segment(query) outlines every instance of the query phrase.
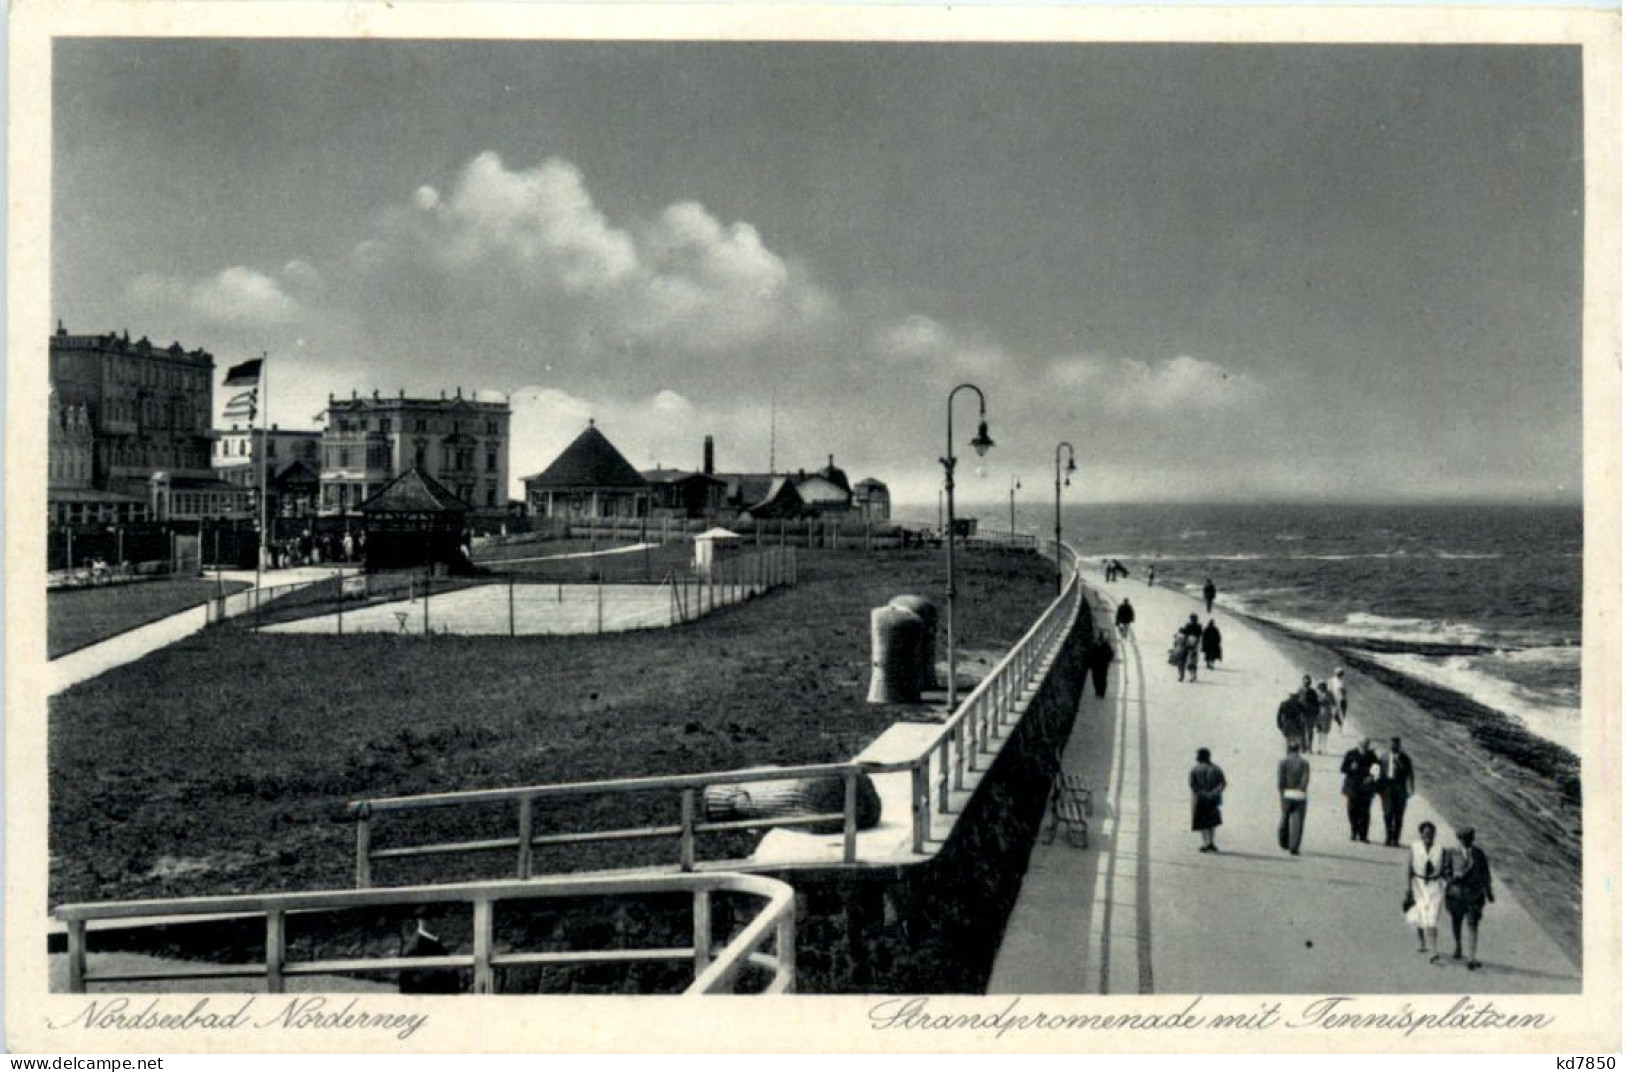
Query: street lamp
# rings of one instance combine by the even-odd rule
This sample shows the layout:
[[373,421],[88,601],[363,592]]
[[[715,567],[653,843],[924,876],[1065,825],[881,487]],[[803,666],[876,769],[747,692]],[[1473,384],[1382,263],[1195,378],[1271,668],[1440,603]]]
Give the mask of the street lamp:
[[1015,492],[1022,487],[1019,477],[1012,477],[1012,482],[1010,490],[1010,524],[1009,529],[1011,537],[1011,545],[1015,542],[1014,538],[1016,530]]
[[[1068,442],[1063,441],[1056,447],[1055,466],[1056,471],[1055,486],[1055,547],[1057,588],[1058,594],[1064,587],[1061,548],[1062,533],[1061,514],[1061,495],[1063,484],[1070,487],[1070,474],[1076,471],[1073,446]],[[1064,478],[1061,466],[1061,452],[1063,447],[1067,452],[1067,460]]]
[[954,560],[955,529],[954,508],[954,473],[957,460],[954,455],[953,422],[953,399],[960,391],[968,389],[976,393],[979,405],[978,433],[969,443],[979,456],[983,456],[994,444],[987,432],[985,397],[981,389],[967,382],[956,387],[950,392],[947,402],[947,455],[940,459],[945,471],[944,491],[946,500],[947,526],[947,570],[946,627],[948,669],[947,706],[950,712],[955,708],[957,697],[955,632],[954,614],[956,595]]

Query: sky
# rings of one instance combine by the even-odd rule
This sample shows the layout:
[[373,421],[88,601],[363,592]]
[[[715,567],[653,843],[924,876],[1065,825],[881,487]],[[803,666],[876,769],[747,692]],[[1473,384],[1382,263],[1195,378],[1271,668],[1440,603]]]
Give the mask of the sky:
[[982,388],[994,450],[975,458],[976,395],[957,393],[953,421],[961,502],[1002,503],[1014,478],[1033,496],[1050,486],[1059,441],[1076,448],[1071,501],[1578,500],[1581,471],[1583,156],[1579,50],[1566,47],[1050,44],[395,42],[85,39],[59,41],[54,54],[52,314],[74,332],[124,331],[214,352],[218,367],[267,352],[271,421],[312,429],[330,394],[477,392],[513,403],[512,494],[593,419],[636,467],[697,468],[709,433],[722,471],[815,470],[831,455],[852,479],[879,477],[902,503],[936,501],[950,391],[963,382]]

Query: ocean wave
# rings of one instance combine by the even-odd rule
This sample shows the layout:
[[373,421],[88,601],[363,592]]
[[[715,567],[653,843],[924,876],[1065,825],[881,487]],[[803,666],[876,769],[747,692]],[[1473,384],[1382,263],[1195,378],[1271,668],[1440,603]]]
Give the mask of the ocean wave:
[[1501,559],[1506,556],[1500,553],[1459,552],[1435,551],[1434,557],[1445,560],[1492,560]]
[[1576,644],[1569,645],[1529,647],[1497,650],[1494,654],[1497,659],[1511,664],[1536,667],[1579,668],[1582,661],[1582,648]]
[[1471,656],[1452,656],[1440,658],[1404,653],[1372,653],[1369,657],[1388,669],[1455,692],[1519,720],[1532,732],[1578,754],[1582,727],[1578,705],[1570,706],[1548,702],[1522,686],[1485,672],[1479,660]]

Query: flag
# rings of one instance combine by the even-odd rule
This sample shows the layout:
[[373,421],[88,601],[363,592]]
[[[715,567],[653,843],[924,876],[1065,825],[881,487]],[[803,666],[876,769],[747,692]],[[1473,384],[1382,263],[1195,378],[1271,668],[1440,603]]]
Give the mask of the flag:
[[224,411],[224,417],[229,420],[246,420],[252,422],[257,411],[258,391],[257,387],[251,390],[239,393],[231,398],[226,404]]
[[258,386],[260,381],[263,359],[255,359],[229,367],[224,382],[224,386]]

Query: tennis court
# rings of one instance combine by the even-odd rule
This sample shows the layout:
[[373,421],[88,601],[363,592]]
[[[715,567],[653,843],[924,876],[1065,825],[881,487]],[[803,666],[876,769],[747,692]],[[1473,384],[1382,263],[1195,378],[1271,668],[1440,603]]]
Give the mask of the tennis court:
[[427,632],[461,635],[525,635],[593,633],[668,626],[680,621],[672,585],[514,585],[495,583],[380,604],[265,626],[265,632],[314,633],[383,633],[420,635]]

